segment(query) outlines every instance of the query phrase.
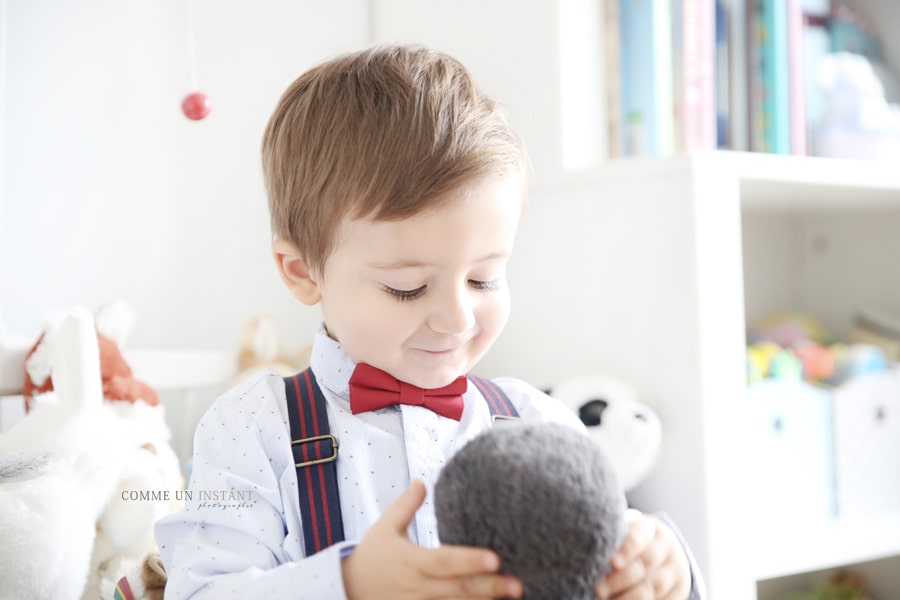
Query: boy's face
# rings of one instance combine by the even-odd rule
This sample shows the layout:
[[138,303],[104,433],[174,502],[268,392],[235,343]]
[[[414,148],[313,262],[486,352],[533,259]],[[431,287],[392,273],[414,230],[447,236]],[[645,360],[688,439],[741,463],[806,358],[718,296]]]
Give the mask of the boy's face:
[[494,177],[479,180],[455,192],[439,209],[397,221],[354,220],[347,223],[317,282],[324,318],[329,335],[339,341],[353,360],[373,365],[406,382],[425,388],[441,387],[469,371],[493,343],[507,321],[510,303],[505,271],[522,209],[522,186],[520,176]]

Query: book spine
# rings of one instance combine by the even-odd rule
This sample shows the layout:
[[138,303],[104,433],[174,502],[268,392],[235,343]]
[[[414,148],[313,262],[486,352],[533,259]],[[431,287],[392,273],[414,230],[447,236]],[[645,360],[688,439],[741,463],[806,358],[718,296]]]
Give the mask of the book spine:
[[761,51],[763,94],[763,139],[765,151],[777,154],[789,154],[791,150],[790,139],[790,93],[788,43],[788,16],[785,0],[761,0]]
[[791,153],[797,155],[808,155],[808,133],[806,111],[806,85],[805,54],[804,50],[805,42],[803,9],[800,0],[787,0],[788,22],[789,96],[790,108],[789,112],[790,146]]
[[748,78],[747,82],[749,99],[748,106],[748,124],[749,150],[759,152],[766,151],[764,136],[764,115],[763,102],[765,93],[762,74],[762,49],[764,32],[761,15],[761,0],[747,0],[747,36],[748,40],[747,67]]
[[684,147],[686,151],[716,147],[716,139],[715,59],[715,0],[682,0],[682,74],[683,78],[682,123],[684,134]]
[[672,61],[672,27],[671,4],[670,0],[654,0],[652,20],[653,36],[653,59],[655,86],[656,90],[653,96],[653,109],[656,133],[655,146],[655,155],[667,155],[674,152],[674,113]]
[[609,157],[619,157],[623,155],[622,138],[622,93],[620,65],[621,61],[621,45],[619,23],[619,0],[605,0],[603,17],[604,23],[605,78],[606,90],[607,127],[607,151]]
[[730,66],[729,62],[730,54],[730,27],[728,9],[725,4],[725,0],[716,0],[715,9],[715,52],[716,62],[715,66],[716,104],[716,146],[721,149],[726,149],[730,147]]
[[670,154],[673,149],[673,124],[671,57],[671,26],[668,0],[619,0],[620,65],[622,126],[621,146],[625,155],[651,155]]

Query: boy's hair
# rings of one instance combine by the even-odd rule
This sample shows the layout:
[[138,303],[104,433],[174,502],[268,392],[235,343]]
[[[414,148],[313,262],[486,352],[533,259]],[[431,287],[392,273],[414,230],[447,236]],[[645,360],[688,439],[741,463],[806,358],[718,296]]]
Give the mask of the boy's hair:
[[520,174],[524,166],[524,151],[497,104],[477,88],[465,67],[452,57],[426,48],[406,46],[379,46],[328,61],[302,74],[284,93],[268,123],[262,142],[262,160],[273,234],[296,244],[311,269],[320,270],[332,250],[342,220],[365,217],[396,221],[435,207],[441,196],[486,175]]

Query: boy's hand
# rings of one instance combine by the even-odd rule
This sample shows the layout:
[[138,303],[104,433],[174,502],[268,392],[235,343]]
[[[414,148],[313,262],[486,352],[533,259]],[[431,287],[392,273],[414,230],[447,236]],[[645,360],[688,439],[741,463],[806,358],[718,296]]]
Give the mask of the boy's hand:
[[522,594],[522,585],[516,578],[495,574],[499,567],[499,558],[489,550],[446,545],[436,549],[425,549],[414,544],[407,538],[407,528],[424,500],[426,491],[422,481],[413,480],[409,489],[388,508],[382,516],[369,530],[350,555],[343,560],[342,568],[344,584],[348,600],[464,599],[519,598]]
[[630,521],[625,540],[612,558],[613,571],[597,586],[597,597],[603,600],[686,600],[690,592],[691,578],[688,560],[680,543],[672,530],[654,516],[642,514]]

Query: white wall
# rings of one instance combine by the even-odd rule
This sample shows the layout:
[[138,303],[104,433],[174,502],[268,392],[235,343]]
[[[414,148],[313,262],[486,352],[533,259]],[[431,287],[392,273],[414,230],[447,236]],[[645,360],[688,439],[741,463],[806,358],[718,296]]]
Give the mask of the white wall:
[[367,0],[310,1],[274,0],[250,3],[239,0],[192,0],[197,84],[215,103],[208,119],[191,123],[180,113],[181,98],[191,90],[188,7],[186,0],[123,2],[116,0],[0,0],[3,25],[0,58],[0,106],[2,141],[0,176],[0,328],[27,334],[36,333],[43,318],[53,308],[80,304],[92,307],[118,297],[134,304],[138,321],[128,345],[135,347],[231,347],[237,343],[244,320],[259,309],[274,312],[285,331],[297,332],[293,347],[305,344],[319,319],[318,310],[299,308],[279,282],[268,251],[269,229],[259,163],[259,143],[265,123],[283,89],[303,71],[324,58],[369,44],[369,20]]
[[[343,0],[327,3],[293,0],[191,0],[159,0],[140,2],[109,0],[0,0],[5,28],[0,59],[0,114],[4,114],[0,169],[0,328],[33,335],[50,309],[80,304],[92,307],[119,297],[134,304],[138,319],[128,346],[143,348],[234,348],[244,321],[258,310],[274,313],[291,349],[306,344],[319,320],[319,310],[299,306],[281,286],[268,252],[268,224],[259,163],[259,141],[266,121],[283,89],[306,68],[334,54],[385,41],[421,43],[450,53],[466,64],[486,91],[508,108],[511,124],[524,139],[532,161],[531,181],[542,184],[564,178],[563,147],[570,142],[561,126],[562,88],[572,90],[576,101],[567,112],[570,123],[584,122],[573,143],[603,138],[586,130],[602,126],[595,106],[583,95],[602,96],[598,81],[585,77],[583,88],[560,72],[561,53],[580,54],[600,25],[593,0],[448,0],[434,3],[415,0]],[[191,123],[180,113],[180,99],[192,89],[189,32],[193,31],[197,86],[215,102],[209,118]],[[546,305],[522,301],[517,316],[527,320],[543,318]],[[599,73],[597,55],[583,65],[564,55],[572,73]],[[508,371],[520,358],[506,354],[488,363],[491,370]],[[602,158],[603,148],[589,145],[582,164]],[[564,23],[578,20],[580,10],[589,24],[573,30]],[[540,243],[523,237],[519,245]]]

